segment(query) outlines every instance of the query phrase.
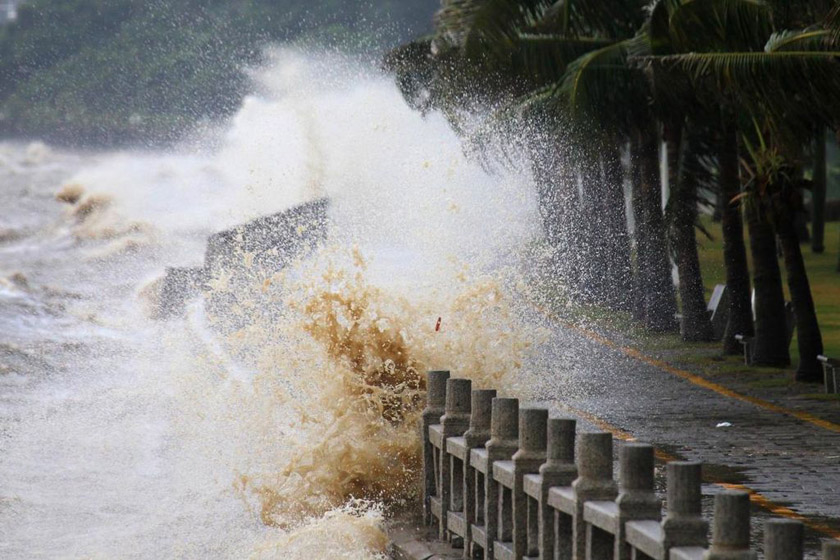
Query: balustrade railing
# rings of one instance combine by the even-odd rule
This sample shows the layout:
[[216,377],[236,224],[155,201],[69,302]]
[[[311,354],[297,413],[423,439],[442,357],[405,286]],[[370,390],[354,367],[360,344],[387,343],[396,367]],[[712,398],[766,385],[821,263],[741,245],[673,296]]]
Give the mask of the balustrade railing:
[[[432,371],[427,376],[427,406],[422,415],[424,471],[424,520],[437,528],[440,537],[463,549],[465,559],[513,560],[754,560],[757,554],[750,547],[750,499],[745,491],[725,490],[715,495],[712,537],[708,542],[709,525],[702,515],[701,494],[702,474],[699,462],[672,461],[667,464],[667,508],[663,519],[661,502],[654,489],[654,448],[645,443],[625,442],[619,446],[619,480],[613,478],[613,437],[607,432],[576,433],[575,418],[549,418],[548,409],[519,407],[518,399],[498,397],[495,390],[473,389],[469,379],[451,378],[448,372]],[[764,552],[766,560],[801,560],[803,556],[803,524],[797,520],[773,518],[765,524]],[[823,560],[840,560],[840,541],[824,541]]]

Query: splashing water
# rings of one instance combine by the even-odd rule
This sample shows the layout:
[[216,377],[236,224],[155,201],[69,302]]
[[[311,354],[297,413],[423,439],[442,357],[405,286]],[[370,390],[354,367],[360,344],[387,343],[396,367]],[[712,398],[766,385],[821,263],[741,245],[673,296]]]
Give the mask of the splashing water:
[[[521,320],[515,310],[516,254],[537,236],[533,189],[527,177],[489,176],[463,157],[458,140],[439,117],[422,118],[407,108],[388,79],[346,60],[278,51],[267,68],[255,73],[259,95],[249,98],[213,145],[166,154],[143,152],[86,154],[11,144],[0,144],[0,172],[11,187],[0,196],[10,211],[0,235],[0,326],[4,341],[0,351],[0,556],[11,558],[312,558],[376,558],[384,552],[383,520],[389,507],[414,497],[418,489],[417,417],[423,406],[423,371],[446,367],[483,385],[513,389],[522,364],[539,333]],[[184,318],[158,323],[147,316],[155,280],[164,266],[200,263],[207,234],[323,195],[331,198],[331,234],[324,248],[279,272],[254,269],[234,308],[219,316],[194,300]],[[222,273],[208,282],[208,296],[230,290]],[[235,328],[218,328],[235,315]],[[246,270],[254,255],[242,254]]]

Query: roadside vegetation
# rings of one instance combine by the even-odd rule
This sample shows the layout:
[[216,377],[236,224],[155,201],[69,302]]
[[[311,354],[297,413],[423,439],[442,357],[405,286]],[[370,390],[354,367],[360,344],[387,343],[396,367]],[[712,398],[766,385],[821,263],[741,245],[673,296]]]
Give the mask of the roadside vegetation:
[[[555,254],[551,272],[575,302],[630,314],[637,324],[654,333],[680,332],[684,342],[711,342],[715,337],[705,308],[713,258],[724,266],[713,275],[728,286],[729,321],[720,348],[726,356],[743,352],[735,335],[753,337],[753,364],[770,368],[786,368],[796,359],[796,381],[819,382],[823,374],[817,356],[825,351],[824,339],[833,341],[833,325],[819,310],[836,299],[837,245],[831,242],[832,257],[819,257],[819,273],[806,254],[826,254],[825,211],[827,176],[826,138],[840,130],[840,5],[831,0],[516,0],[444,0],[432,34],[394,49],[386,59],[408,103],[419,111],[439,111],[489,165],[501,165],[525,153],[537,182],[546,238]],[[714,209],[720,222],[712,249],[698,250],[696,231],[710,226],[700,218],[702,207]],[[791,354],[784,316],[786,292],[795,310],[796,350]],[[804,198],[813,199],[812,244],[805,247]]]
[[202,121],[227,116],[238,107],[249,86],[245,69],[260,62],[267,43],[302,41],[316,45],[359,51],[376,51],[414,34],[425,32],[436,0],[319,0],[314,2],[303,0],[251,0],[240,2],[213,0],[31,0],[19,5],[17,21],[0,26],[0,134],[35,137],[74,144],[161,143],[176,141]]
[[[840,356],[840,275],[837,271],[837,255],[840,250],[840,222],[831,222],[826,224],[825,241],[825,251],[820,253],[806,250],[803,254],[823,340],[824,354],[831,356]],[[703,224],[711,235],[711,239],[703,234],[698,235],[699,254],[704,283],[708,296],[715,284],[725,284],[725,265],[722,258],[722,238],[720,225],[705,218]],[[794,363],[798,363],[798,347],[794,344],[791,348],[791,358]],[[789,291],[785,284],[785,299],[790,301]]]

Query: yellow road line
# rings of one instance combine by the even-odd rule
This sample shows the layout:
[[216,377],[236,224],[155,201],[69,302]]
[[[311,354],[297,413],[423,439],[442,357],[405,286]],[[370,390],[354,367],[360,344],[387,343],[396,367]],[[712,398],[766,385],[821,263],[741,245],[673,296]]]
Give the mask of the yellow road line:
[[[747,492],[752,502],[762,508],[776,515],[800,521],[809,528],[836,540],[840,540],[840,531],[829,526],[809,518],[787,507],[775,503],[764,496],[757,491],[744,485],[711,481],[711,483],[726,489],[738,490]],[[575,415],[588,421],[603,430],[612,433],[614,437],[623,441],[637,441],[637,438],[630,433],[615,426],[597,416],[572,406],[566,403],[561,403],[561,405]],[[663,450],[655,448],[656,458],[664,462],[674,461],[679,459]]]
[[776,515],[800,521],[806,526],[812,529],[836,540],[840,540],[840,531],[834,529],[824,524],[802,515],[787,507],[775,503],[756,491],[746,486],[738,484],[722,483],[715,483],[718,485],[728,489],[738,490],[743,491],[748,493],[752,502]]
[[752,404],[770,411],[790,416],[829,431],[840,433],[840,425],[820,418],[812,414],[787,408],[764,400],[739,393],[690,372],[674,367],[667,363],[648,356],[633,348],[620,345],[609,339],[587,329],[562,321],[557,321],[564,326],[575,331],[589,339],[621,352],[628,356],[658,368],[666,372],[688,381],[696,385],[715,392],[725,397]]

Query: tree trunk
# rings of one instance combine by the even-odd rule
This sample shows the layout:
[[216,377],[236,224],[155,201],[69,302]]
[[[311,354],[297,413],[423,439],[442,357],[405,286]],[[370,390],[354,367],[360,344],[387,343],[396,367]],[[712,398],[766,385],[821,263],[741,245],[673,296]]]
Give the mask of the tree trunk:
[[[575,260],[575,234],[579,215],[576,178],[570,152],[565,142],[555,144],[555,158],[535,157],[531,167],[537,187],[538,205],[546,241],[551,246],[550,274],[561,282],[564,287],[573,291],[577,285],[577,266]],[[548,144],[548,140],[544,140],[543,145]]]
[[824,126],[818,125],[815,137],[815,150],[812,195],[812,251],[819,254],[824,252],[825,211],[827,180],[826,157],[826,136]]
[[724,123],[722,127],[722,141],[719,155],[720,175],[720,190],[722,201],[722,226],[723,250],[729,306],[728,311],[728,319],[723,340],[723,354],[728,355],[736,355],[743,352],[735,336],[739,334],[747,336],[754,336],[754,329],[750,298],[750,282],[743,231],[743,225],[740,199],[736,199],[740,193],[740,182],[738,174],[738,157],[737,134],[735,128]]
[[637,244],[640,256],[639,266],[641,286],[644,291],[644,325],[650,330],[656,332],[674,332],[677,328],[675,317],[676,311],[676,300],[667,248],[663,215],[661,202],[662,194],[660,171],[658,135],[654,126],[640,133],[640,177],[637,218]]
[[617,141],[608,141],[604,147],[603,157],[604,175],[604,190],[603,205],[606,229],[607,287],[607,302],[611,308],[621,311],[628,311],[632,305],[632,277],[630,243],[627,222],[623,175],[620,149]]
[[753,356],[753,364],[758,366],[783,367],[790,365],[790,359],[781,276],[777,255],[777,250],[775,233],[759,200],[753,200],[747,209],[748,226],[750,238],[750,247],[753,259],[753,273],[755,289],[755,344]]
[[578,261],[584,258],[584,248],[578,238],[582,221],[582,213],[578,188],[577,168],[573,160],[571,149],[567,145],[563,150],[563,162],[560,171],[561,198],[560,203],[565,206],[567,218],[560,226],[561,234],[564,241],[557,253],[559,258],[562,262],[562,269],[565,274],[567,287],[573,295],[577,294],[581,281],[581,270]]
[[644,264],[647,260],[644,252],[646,248],[638,241],[644,236],[643,229],[643,216],[641,167],[641,146],[640,135],[630,141],[630,173],[631,195],[631,207],[633,218],[633,226],[632,245],[635,250],[634,268],[632,279],[632,318],[639,323],[644,323],[645,317],[645,295],[644,284],[646,276]]
[[599,159],[585,149],[582,149],[578,159],[581,184],[580,204],[582,217],[577,234],[581,246],[576,264],[581,274],[581,281],[578,288],[579,295],[584,302],[591,304],[603,304],[605,297],[605,261],[604,257],[605,251],[604,235],[602,230],[603,216],[601,207],[603,199],[602,190],[603,186]]
[[[699,259],[695,229],[698,215],[697,200],[697,184],[693,176],[686,172],[690,160],[696,156],[686,129],[679,133],[673,134],[669,141],[676,144],[677,159],[674,172],[669,171],[669,175],[674,181],[670,186],[670,202],[672,223],[670,225],[671,237],[678,273],[682,320],[681,325],[681,333],[683,340],[692,342],[711,341],[715,338],[707,309]],[[672,162],[669,156],[669,167]]]
[[800,361],[795,375],[796,381],[813,382],[822,382],[822,367],[817,358],[823,351],[823,344],[800,244],[793,223],[793,214],[797,205],[791,203],[778,206],[776,214],[776,221],[783,254],[788,285],[794,309],[796,330]]

